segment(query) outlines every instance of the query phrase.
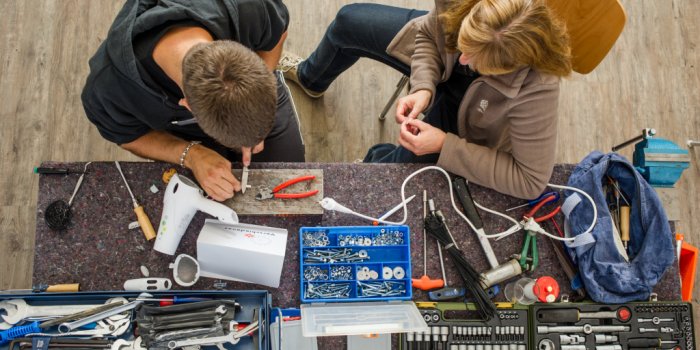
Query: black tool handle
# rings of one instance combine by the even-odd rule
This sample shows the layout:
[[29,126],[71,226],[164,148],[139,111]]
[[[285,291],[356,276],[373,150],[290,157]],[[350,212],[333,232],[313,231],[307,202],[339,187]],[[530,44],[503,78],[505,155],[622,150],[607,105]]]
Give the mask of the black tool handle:
[[39,167],[35,167],[34,169],[34,173],[39,174],[67,174],[70,172],[69,169],[65,168],[59,168]]
[[453,181],[453,186],[459,200],[462,205],[465,214],[475,227],[477,229],[483,228],[483,223],[475,205],[472,197],[467,186],[465,178],[460,177],[456,177]]
[[537,314],[537,321],[543,323],[554,323],[575,322],[579,322],[579,313],[577,309],[571,308],[565,309],[559,309],[539,310]]

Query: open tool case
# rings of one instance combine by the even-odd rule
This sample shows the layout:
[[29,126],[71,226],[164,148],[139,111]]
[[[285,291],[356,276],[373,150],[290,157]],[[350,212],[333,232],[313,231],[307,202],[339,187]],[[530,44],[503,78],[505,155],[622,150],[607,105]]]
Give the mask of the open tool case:
[[[692,309],[690,303],[649,302],[651,303],[631,303],[620,305],[577,303],[538,304],[532,306],[532,342],[538,350],[552,350],[556,349],[567,350],[602,350],[657,349],[694,350],[695,346]],[[657,345],[642,345],[653,340]]]
[[418,308],[429,328],[428,332],[403,333],[399,337],[400,350],[528,350],[528,331],[529,310],[526,306],[510,307],[505,307],[513,304],[506,304],[498,305],[497,317],[487,321],[479,319],[479,314],[472,304],[453,302],[418,302]]
[[[270,349],[269,326],[269,318],[271,298],[268,292],[264,291],[186,291],[148,292],[154,299],[165,298],[170,298],[174,296],[184,298],[199,297],[203,298],[235,300],[241,307],[236,309],[233,320],[243,324],[252,322],[255,317],[259,323],[259,328],[250,336],[242,337],[236,345],[228,344],[223,345],[228,349]],[[23,299],[28,305],[37,306],[46,306],[88,304],[103,304],[109,299],[119,297],[129,299],[138,297],[140,293],[128,292],[82,292],[78,293],[49,293],[6,295],[0,295],[0,301],[12,299]],[[137,327],[133,321],[138,311],[134,310],[131,314],[131,322],[128,329],[119,339],[134,340],[134,332]],[[10,349],[11,342],[0,347],[0,349]],[[202,349],[216,349],[216,346],[203,346]],[[57,333],[56,328],[44,330],[53,333]],[[159,305],[156,301],[148,305]],[[16,343],[13,349],[19,349]],[[131,349],[127,347],[123,349]]]
[[304,336],[329,336],[396,333],[425,330],[426,325],[412,300],[409,228],[405,226],[376,226],[354,227],[301,227],[300,232],[300,273],[302,329]]

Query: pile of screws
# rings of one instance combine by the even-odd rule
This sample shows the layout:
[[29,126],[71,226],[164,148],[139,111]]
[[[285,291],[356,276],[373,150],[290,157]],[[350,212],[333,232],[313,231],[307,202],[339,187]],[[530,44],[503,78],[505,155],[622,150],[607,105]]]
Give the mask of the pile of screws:
[[320,267],[314,266],[307,266],[304,270],[304,279],[308,281],[324,280],[328,280],[329,276],[328,274],[328,270],[321,269]]
[[305,250],[304,259],[304,263],[336,263],[341,262],[348,263],[363,262],[371,259],[366,250],[355,251],[349,248],[344,248],[342,249],[321,249]]
[[305,291],[305,295],[307,299],[325,299],[348,298],[350,294],[350,283],[330,283],[316,284],[308,283]]
[[401,282],[393,282],[389,281],[381,282],[363,282],[357,281],[358,290],[357,291],[358,297],[381,297],[398,296],[402,296],[406,294],[405,283]]
[[345,266],[331,266],[330,271],[330,278],[333,280],[348,280],[352,279],[352,270],[351,266],[347,265],[343,265]]
[[311,247],[321,247],[328,246],[330,242],[328,237],[326,231],[319,231],[315,232],[307,232],[303,234],[303,245]]

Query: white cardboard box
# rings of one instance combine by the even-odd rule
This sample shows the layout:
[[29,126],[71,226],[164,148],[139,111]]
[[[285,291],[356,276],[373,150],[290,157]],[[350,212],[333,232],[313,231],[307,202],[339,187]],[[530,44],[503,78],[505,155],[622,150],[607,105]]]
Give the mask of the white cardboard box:
[[201,270],[201,276],[213,278],[255,283],[277,288],[279,284],[284,260],[288,231],[284,229],[245,224],[226,224],[217,220],[207,219],[199,235],[197,242],[197,257]]

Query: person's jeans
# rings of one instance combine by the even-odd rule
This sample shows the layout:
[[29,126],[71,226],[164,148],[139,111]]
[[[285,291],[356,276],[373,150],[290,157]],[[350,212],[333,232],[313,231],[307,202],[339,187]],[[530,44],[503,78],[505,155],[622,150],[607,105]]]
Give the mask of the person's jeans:
[[375,4],[350,4],[341,8],[316,49],[308,58],[299,65],[297,74],[302,85],[311,90],[321,92],[327,90],[331,83],[342,73],[349,68],[361,57],[370,58],[388,65],[406,75],[410,75],[410,66],[404,64],[386,53],[388,45],[398,33],[411,19],[424,15],[427,11],[413,10]]

